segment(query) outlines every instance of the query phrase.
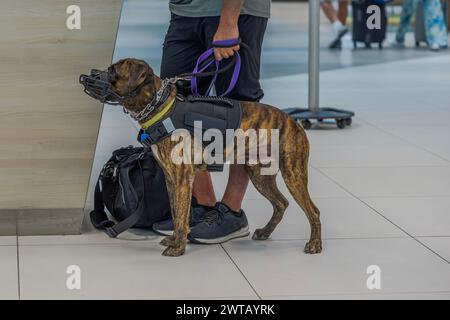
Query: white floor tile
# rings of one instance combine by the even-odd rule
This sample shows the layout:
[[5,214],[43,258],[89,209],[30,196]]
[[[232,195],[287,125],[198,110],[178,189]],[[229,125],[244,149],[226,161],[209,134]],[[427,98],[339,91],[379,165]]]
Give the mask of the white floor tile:
[[450,260],[450,237],[418,237],[419,240],[436,252],[449,262]]
[[126,231],[114,239],[109,237],[105,233],[98,231],[86,232],[81,235],[66,235],[44,236],[19,236],[19,246],[49,246],[86,245],[126,245],[134,242],[139,243],[158,242],[163,238],[151,232],[147,234],[139,234],[135,229],[131,229]]
[[114,150],[131,145],[139,146],[139,143],[137,141],[138,130],[130,126],[118,127],[105,127],[100,129],[97,145],[96,153],[105,154],[111,154]]
[[393,293],[450,291],[450,265],[446,262],[411,238],[402,239],[373,239],[325,240],[322,254],[314,255],[307,255],[302,252],[305,241],[273,241],[261,242],[246,240],[231,242],[224,246],[238,266],[259,294],[264,297],[284,295],[288,296],[334,294],[365,294],[370,292],[365,283],[369,276],[366,272],[368,266],[375,265],[379,266],[381,270],[381,288],[378,292],[384,294]]
[[[412,126],[400,125],[386,125],[382,126],[383,129],[427,150],[435,153],[449,161],[450,161],[450,145],[449,141],[450,133],[450,124],[444,125],[432,125],[427,123],[425,118],[423,125]],[[442,116],[442,120],[448,121],[449,116]]]
[[450,197],[420,198],[405,197],[399,198],[385,197],[387,198],[363,198],[363,200],[387,218],[413,236],[450,236]]
[[104,105],[102,116],[101,128],[117,128],[126,127],[130,126],[132,120],[130,116],[124,112],[122,107],[120,106]]
[[450,164],[450,163],[430,153],[411,146],[391,146],[387,145],[365,146],[326,146],[318,145],[311,148],[311,158],[310,163],[315,167],[388,167],[411,166],[445,166]]
[[[225,297],[255,297],[254,293],[248,284],[220,246],[189,246],[185,255],[179,258],[165,257],[161,255],[163,247],[155,243],[143,243],[130,242],[114,245],[20,246],[20,262],[21,296],[25,299],[138,299],[161,299]],[[70,290],[66,289],[67,269],[71,265],[78,265],[81,269],[81,290]]]
[[15,245],[0,245],[0,261],[1,259],[0,268],[0,300],[5,300],[18,299],[18,288],[17,265],[17,249]]
[[[322,236],[329,239],[340,238],[372,238],[395,237],[406,237],[407,235],[356,199],[352,198],[319,198],[313,200],[321,212],[322,229]],[[282,220],[273,233],[271,239],[275,240],[294,239],[309,239],[310,233],[310,229],[308,221],[305,215],[298,205],[291,199],[290,204]],[[272,215],[272,208],[267,200],[246,200],[244,203],[250,226],[252,230],[265,226]]]
[[[405,104],[403,104],[387,99],[387,101],[380,105],[378,101],[376,108],[371,107],[359,108],[356,110],[359,117],[376,126],[385,129],[390,132],[389,128],[399,128],[411,126],[419,127],[419,131],[424,127],[447,126],[450,115],[450,110],[441,104],[438,106],[432,106],[427,102],[428,98],[422,97],[414,97],[414,99],[410,100]],[[426,114],[424,115],[425,110],[426,110]]]
[[357,294],[353,295],[349,294],[327,295],[316,295],[294,296],[265,296],[261,298],[265,299],[296,300],[450,300],[450,292],[440,292],[414,293],[400,293],[382,294],[374,292],[375,293],[361,294]]
[[355,118],[354,122],[351,126],[344,129],[337,129],[335,125],[308,130],[307,134],[310,142],[311,150],[318,146],[341,146],[344,150],[346,147],[355,145],[362,146],[393,146],[391,147],[400,146],[409,146],[402,139],[396,138],[390,134],[367,124]]
[[355,195],[362,197],[396,197],[411,196],[415,197],[450,196],[450,167],[403,167],[381,168],[323,168],[321,171]]

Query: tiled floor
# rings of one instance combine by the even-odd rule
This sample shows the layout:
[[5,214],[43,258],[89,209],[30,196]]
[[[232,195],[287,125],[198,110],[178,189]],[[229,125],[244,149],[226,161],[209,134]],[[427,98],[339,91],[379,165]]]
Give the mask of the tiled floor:
[[[65,299],[74,298],[144,298],[327,299],[450,299],[450,90],[450,55],[446,53],[435,55],[420,51],[417,55],[427,57],[407,60],[398,57],[389,62],[321,72],[321,105],[351,109],[357,113],[353,126],[340,131],[333,126],[307,131],[311,144],[310,191],[322,214],[324,246],[323,254],[311,256],[301,252],[309,234],[306,217],[289,196],[290,204],[284,219],[268,241],[258,242],[247,238],[216,246],[189,245],[183,258],[169,258],[161,256],[160,236],[141,231],[135,234],[129,232],[114,240],[93,231],[86,220],[83,236],[25,237],[0,237],[0,298],[16,299],[49,298]],[[128,1],[125,7],[115,57],[142,56],[158,64],[161,32],[166,22],[166,16],[150,12],[152,19],[143,18],[149,7],[156,12],[165,12],[165,2]],[[269,63],[263,85],[266,92],[265,102],[282,107],[305,106],[307,102],[307,76],[298,72],[285,72]],[[119,108],[105,107],[93,172],[94,181],[101,167],[113,149],[135,143],[136,127]],[[271,213],[267,202],[250,186],[244,202],[252,230],[266,223]],[[285,34],[278,39],[281,30],[292,30],[291,24],[275,17],[269,30],[276,38],[269,38],[265,59],[271,61],[270,45],[276,42],[278,48],[290,38]],[[81,290],[66,289],[67,269],[71,264],[81,267]],[[369,290],[366,285],[369,265],[378,265],[381,271],[381,290]],[[223,193],[227,174],[213,174],[217,194]],[[285,185],[279,179],[281,192],[287,194]],[[92,207],[92,197],[88,197],[87,210]],[[282,52],[292,57],[294,48]],[[125,19],[139,12],[135,20]],[[364,53],[358,53],[358,59],[364,59]],[[324,50],[329,59],[332,55]]]

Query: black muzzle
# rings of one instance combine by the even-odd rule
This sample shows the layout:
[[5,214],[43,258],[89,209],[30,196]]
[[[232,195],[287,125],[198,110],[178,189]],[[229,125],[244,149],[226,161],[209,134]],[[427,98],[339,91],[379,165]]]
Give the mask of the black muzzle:
[[80,75],[79,81],[84,87],[84,92],[95,99],[99,100],[100,102],[109,104],[113,105],[117,105],[122,104],[124,100],[130,96],[125,97],[118,94],[114,91],[110,82],[108,78],[108,72],[95,69],[92,69],[90,75],[86,75],[84,74]]

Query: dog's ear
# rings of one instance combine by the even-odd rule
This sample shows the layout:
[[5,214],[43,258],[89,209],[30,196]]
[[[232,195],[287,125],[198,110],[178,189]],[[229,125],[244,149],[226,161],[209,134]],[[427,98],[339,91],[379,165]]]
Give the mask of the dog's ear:
[[153,74],[153,70],[145,63],[132,63],[130,67],[129,68],[130,81],[129,81],[132,86],[136,87],[140,85],[145,81],[146,77],[152,74]]

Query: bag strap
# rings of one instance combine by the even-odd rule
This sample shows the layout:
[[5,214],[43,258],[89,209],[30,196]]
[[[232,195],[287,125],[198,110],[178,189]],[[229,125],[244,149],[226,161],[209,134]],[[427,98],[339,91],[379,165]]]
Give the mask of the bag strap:
[[[120,234],[135,225],[139,220],[144,210],[144,206],[145,202],[144,199],[138,200],[138,204],[137,208],[130,216],[118,223],[114,222],[108,218],[104,210],[104,203],[102,193],[100,187],[100,177],[96,185],[95,189],[94,198],[94,210],[90,212],[90,216],[91,222],[96,229],[103,230],[108,236],[112,238],[116,238]],[[145,185],[143,173],[142,168],[138,161],[141,175],[143,182],[143,186],[144,190],[143,194],[145,197]],[[135,190],[132,184],[130,182],[130,186],[135,194]]]

